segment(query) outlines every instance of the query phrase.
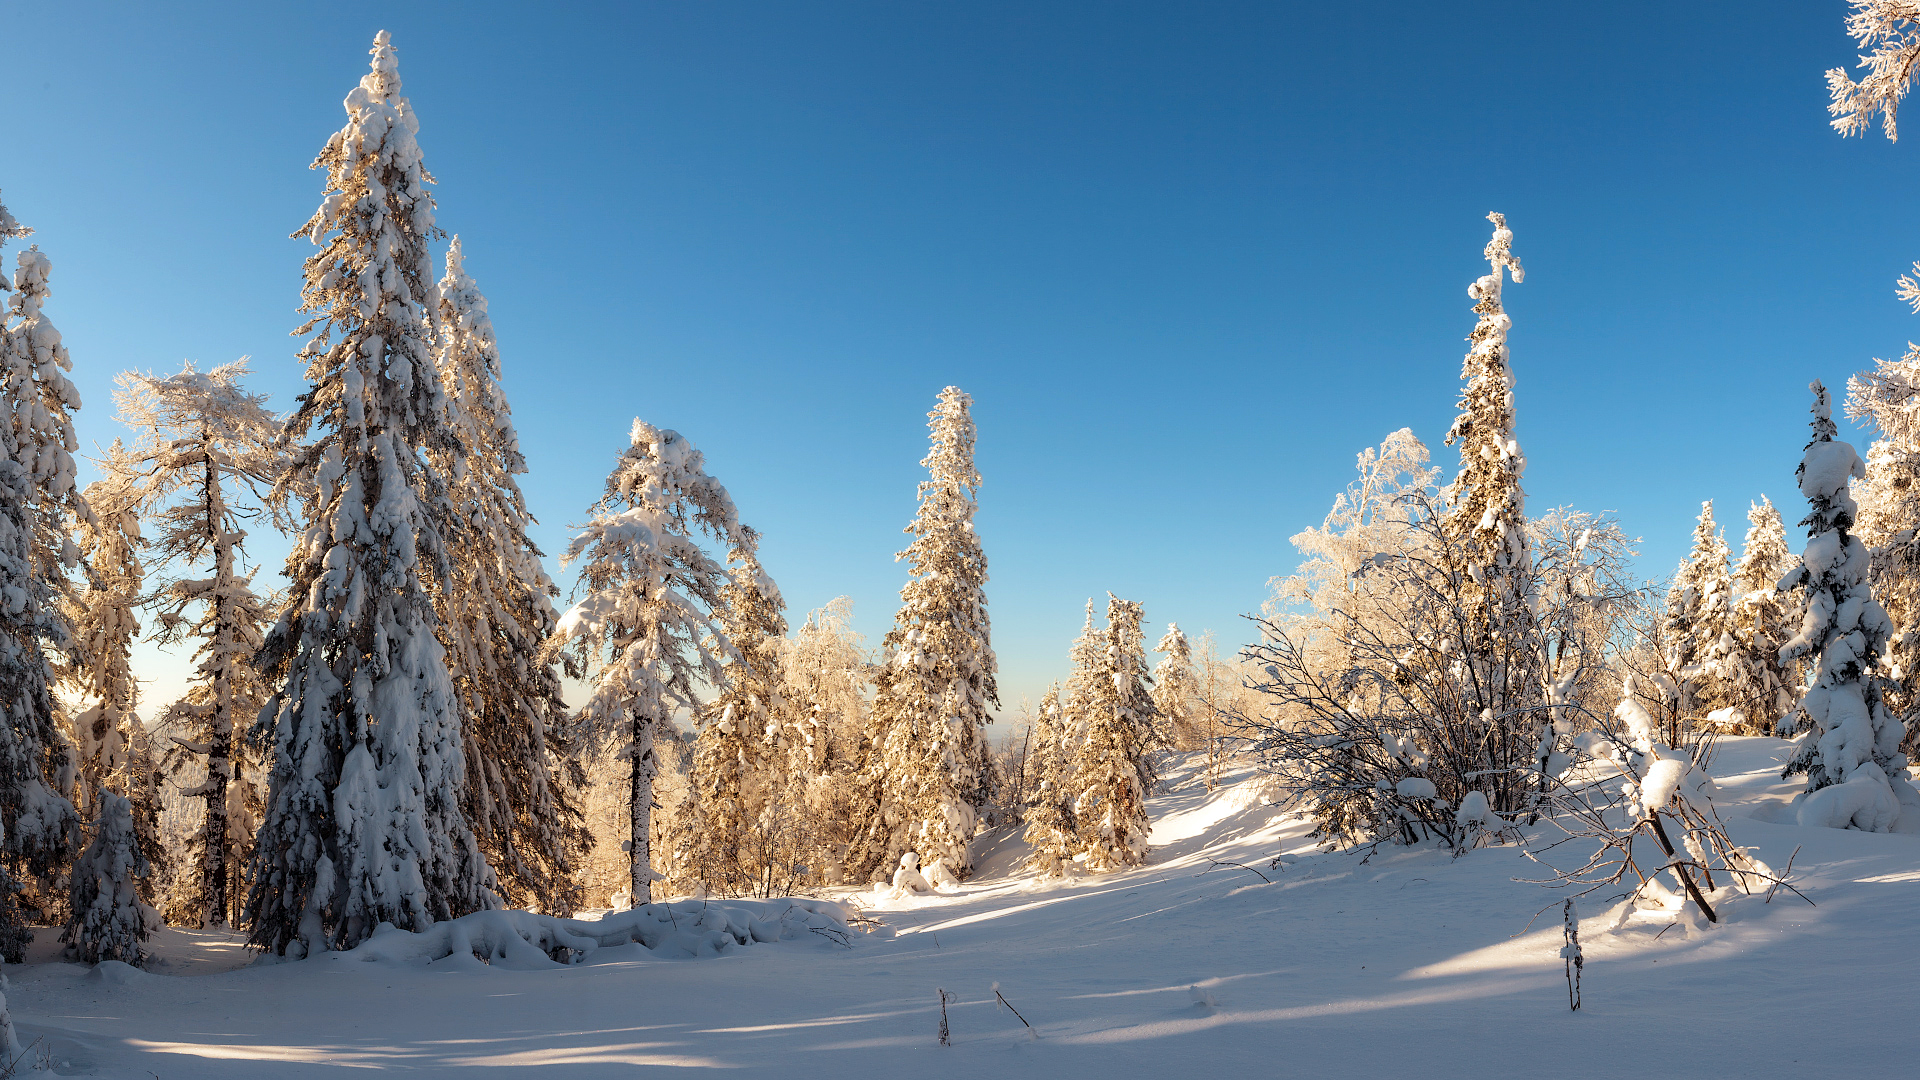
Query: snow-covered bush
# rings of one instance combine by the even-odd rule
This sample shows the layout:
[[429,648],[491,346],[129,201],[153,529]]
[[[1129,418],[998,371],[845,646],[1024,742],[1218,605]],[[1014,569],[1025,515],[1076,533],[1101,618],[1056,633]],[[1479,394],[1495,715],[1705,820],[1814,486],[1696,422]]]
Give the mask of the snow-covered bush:
[[104,790],[97,795],[97,813],[92,826],[93,838],[71,870],[72,912],[61,937],[72,957],[88,965],[110,959],[142,967],[146,959],[145,941],[159,921],[158,913],[141,901],[137,882],[150,876],[152,867],[141,853],[134,822],[132,805],[126,798]]
[[529,970],[582,962],[599,950],[637,944],[661,959],[686,959],[726,955],[741,947],[781,941],[837,950],[851,945],[850,910],[831,901],[803,898],[783,898],[772,900],[684,901],[636,906],[588,919],[555,917],[522,910],[484,910],[412,933],[385,925],[358,948],[335,955],[336,961],[433,965],[438,969],[480,968],[484,965]]
[[1663,724],[1645,708],[1629,674],[1614,712],[1569,744],[1571,767],[1549,788],[1542,830],[1527,837],[1524,854],[1552,872],[1538,883],[1573,890],[1574,899],[1629,881],[1632,886],[1614,914],[1613,928],[1621,928],[1637,909],[1678,914],[1689,902],[1709,922],[1720,921],[1719,905],[1731,897],[1771,889],[1779,880],[1771,869],[1729,838],[1714,805],[1715,785],[1693,754],[1663,741]]

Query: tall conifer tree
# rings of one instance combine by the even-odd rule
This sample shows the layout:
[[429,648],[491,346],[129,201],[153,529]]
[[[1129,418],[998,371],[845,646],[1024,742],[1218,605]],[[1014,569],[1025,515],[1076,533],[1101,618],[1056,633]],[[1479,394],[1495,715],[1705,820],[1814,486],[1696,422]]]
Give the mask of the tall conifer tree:
[[1032,852],[1026,866],[1047,876],[1064,876],[1079,848],[1079,827],[1074,815],[1074,800],[1077,790],[1073,774],[1077,755],[1061,705],[1059,686],[1050,684],[1043,696],[1032,732],[1031,768],[1034,779],[1029,791],[1025,820],[1024,838]]
[[1164,656],[1154,670],[1152,694],[1155,705],[1165,726],[1165,737],[1178,748],[1189,749],[1197,742],[1193,712],[1198,692],[1197,680],[1194,672],[1191,643],[1177,625],[1169,622],[1168,628],[1154,650]]
[[1082,704],[1086,733],[1079,745],[1075,777],[1078,791],[1074,809],[1091,871],[1122,869],[1145,861],[1150,828],[1144,804],[1155,779],[1149,758],[1156,712],[1148,690],[1140,603],[1110,596],[1104,646],[1097,656],[1096,677],[1088,681],[1088,697]]
[[[73,944],[75,955],[143,962],[144,954],[135,943],[146,939],[146,911],[158,900],[157,884],[167,878],[168,853],[160,837],[160,791],[151,740],[136,711],[139,694],[131,663],[132,646],[141,632],[134,610],[141,603],[144,569],[137,549],[142,543],[137,501],[112,462],[124,451],[116,440],[103,467],[108,477],[88,487],[85,496],[92,513],[77,529],[86,573],[85,587],[71,599],[67,618],[74,632],[74,662],[66,673],[69,684],[89,706],[74,717],[73,730],[78,769],[77,797],[91,823],[92,840],[83,863],[69,875],[69,922],[62,939]],[[113,874],[139,875],[114,879]],[[129,844],[132,855],[119,850]]]
[[[1896,630],[1890,645],[1894,672],[1886,688],[1888,704],[1907,730],[1903,747],[1910,757],[1920,755],[1920,347],[1913,347],[1898,361],[1875,360],[1874,368],[1849,378],[1846,411],[1849,418],[1872,423],[1877,435],[1866,456],[1865,477],[1855,488],[1860,510],[1855,534],[1872,550],[1871,582],[1875,596],[1887,610]],[[1916,285],[1912,298],[1920,311],[1920,285]]]
[[449,513],[444,481],[426,468],[421,451],[454,448],[448,401],[436,370],[429,317],[436,300],[426,244],[436,232],[414,114],[401,91],[396,52],[385,30],[374,39],[372,70],[346,98],[347,125],[330,139],[313,166],[328,171],[327,195],[302,232],[322,248],[306,262],[302,356],[311,385],[286,427],[289,438],[304,440],[283,483],[304,496],[309,526],[288,557],[289,600],[260,655],[278,687],[262,714],[275,751],[266,819],[260,831],[247,910],[254,945],[283,952],[352,947],[383,922],[413,930],[493,904],[492,876],[462,813],[466,774],[458,702],[438,639],[428,580],[447,571],[443,536]]
[[566,650],[571,675],[596,675],[591,693],[576,717],[583,738],[627,761],[627,855],[631,902],[651,903],[653,881],[662,878],[652,852],[652,811],[659,764],[655,740],[670,736],[674,711],[700,709],[695,684],[722,685],[727,661],[738,657],[718,619],[731,578],[725,565],[702,547],[703,537],[751,557],[754,536],[740,526],[734,504],[724,487],[704,471],[704,457],[682,434],[635,420],[629,441],[588,521],[571,541],[563,561],[581,563],[577,602],[558,623],[553,648]]
[[922,464],[931,474],[919,487],[919,511],[905,531],[914,538],[898,557],[908,563],[911,578],[901,591],[902,604],[882,649],[888,660],[876,678],[874,757],[869,767],[877,773],[880,804],[868,850],[887,866],[909,849],[918,853],[924,866],[940,859],[961,880],[971,873],[969,846],[990,790],[984,727],[998,702],[986,600],[987,560],[973,523],[981,479],[974,462],[976,430],[970,414],[971,398],[956,386],[944,388],[929,418],[932,448]]
[[242,738],[268,696],[265,683],[252,661],[272,620],[251,585],[257,568],[245,565],[246,524],[268,512],[266,496],[282,472],[283,458],[274,446],[280,424],[261,397],[245,390],[246,363],[240,360],[202,373],[190,365],[170,376],[123,373],[116,396],[121,420],[135,433],[132,446],[116,448],[101,464],[116,501],[131,505],[154,524],[150,548],[155,564],[171,577],[156,592],[160,643],[193,642],[196,667],[187,695],[164,714],[172,744],[165,758],[168,772],[195,777],[182,794],[202,801],[201,827],[187,840],[188,869],[177,881],[166,910],[172,919],[208,926],[230,925],[239,909],[239,879],[260,821],[254,782],[261,763]]
[[1495,230],[1483,253],[1491,269],[1468,287],[1478,318],[1461,374],[1465,384],[1447,443],[1460,447],[1461,467],[1453,483],[1445,489],[1440,531],[1445,543],[1441,569],[1455,610],[1449,630],[1461,665],[1449,676],[1460,715],[1484,730],[1471,737],[1484,759],[1481,779],[1495,811],[1512,812],[1528,806],[1540,783],[1526,765],[1547,758],[1551,729],[1548,711],[1529,709],[1544,701],[1537,627],[1533,619],[1532,562],[1521,482],[1526,462],[1515,436],[1514,380],[1506,340],[1512,324],[1502,305],[1503,279],[1510,272],[1516,285],[1524,280],[1523,266],[1512,251],[1513,235],[1502,214],[1488,214]]
[[441,630],[463,711],[467,778],[463,810],[511,903],[533,903],[549,913],[569,914],[578,903],[573,868],[589,839],[568,790],[584,786],[584,775],[566,738],[568,722],[558,674],[542,651],[559,617],[551,599],[559,596],[526,529],[533,522],[515,476],[527,472],[501,382],[501,361],[485,298],[465,267],[460,238],[453,237],[439,289],[439,372],[451,404],[453,441],[427,450],[436,472],[447,478],[451,507],[447,540],[451,578],[435,595]]
[[[0,719],[0,901],[0,957],[18,963],[30,938],[14,896],[28,878],[48,879],[65,860],[79,829],[76,811],[60,790],[59,779],[69,765],[56,720],[51,653],[69,644],[70,635],[57,605],[67,589],[61,560],[45,558],[47,540],[61,535],[49,499],[67,496],[77,504],[69,445],[74,442],[67,407],[78,407],[78,396],[63,374],[69,363],[58,333],[39,310],[48,293],[46,257],[32,249],[20,253],[6,310],[0,314]],[[0,204],[0,242],[29,234]],[[63,544],[65,554],[78,556],[70,541]],[[47,410],[49,396],[57,408]]]

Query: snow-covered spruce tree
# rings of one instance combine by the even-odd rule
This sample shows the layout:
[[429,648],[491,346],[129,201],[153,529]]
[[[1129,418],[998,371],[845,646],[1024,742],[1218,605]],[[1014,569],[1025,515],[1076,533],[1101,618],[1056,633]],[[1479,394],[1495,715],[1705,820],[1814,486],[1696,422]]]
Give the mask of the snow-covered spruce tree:
[[685,839],[685,860],[695,878],[707,891],[721,895],[770,895],[769,882],[786,879],[797,858],[791,849],[795,809],[769,798],[769,786],[779,782],[771,744],[778,734],[782,714],[780,644],[786,633],[783,598],[754,555],[757,536],[742,526],[747,545],[732,552],[733,565],[717,616],[724,636],[733,646],[717,695],[701,710],[700,731],[694,742],[690,775],[695,820]]
[[1799,613],[1774,586],[1795,561],[1786,543],[1784,525],[1776,507],[1763,495],[1761,502],[1750,506],[1749,527],[1733,577],[1734,611],[1733,648],[1722,660],[1727,690],[1745,719],[1747,732],[1770,733],[1796,702],[1797,677],[1792,667],[1781,663],[1779,649],[1793,636]]
[[[1867,482],[1861,486],[1861,538],[1875,549],[1871,574],[1875,591],[1895,623],[1893,679],[1886,688],[1889,707],[1904,719],[1907,734],[1903,745],[1909,753],[1920,752],[1920,610],[1920,543],[1913,540],[1913,505],[1920,500],[1914,478],[1916,411],[1912,393],[1920,373],[1920,350],[1911,346],[1901,362],[1876,361],[1876,370],[1849,380],[1848,415],[1856,419],[1871,418],[1881,435],[1869,452]],[[1854,0],[1845,28],[1867,54],[1859,59],[1864,76],[1856,83],[1842,67],[1827,71],[1834,128],[1846,136],[1867,132],[1877,114],[1889,140],[1897,140],[1897,112],[1920,62],[1920,3],[1915,0]],[[1920,311],[1920,262],[1914,263],[1914,275],[1900,277],[1898,295]],[[1891,491],[1904,491],[1904,497],[1881,498]],[[1883,518],[1875,504],[1884,504],[1888,511]]]
[[[1877,436],[1867,454],[1865,479],[1854,489],[1860,508],[1855,532],[1872,551],[1871,583],[1874,595],[1886,609],[1896,631],[1891,640],[1892,674],[1886,687],[1887,703],[1907,731],[1902,749],[1911,757],[1920,754],[1920,536],[1915,535],[1920,523],[1920,348],[1911,347],[1900,361],[1876,360],[1874,369],[1849,378],[1846,412],[1850,419],[1872,423]],[[1920,284],[1902,282],[1915,304],[1920,306]]]
[[440,643],[427,578],[447,572],[442,532],[449,514],[444,485],[422,462],[421,451],[452,446],[449,406],[435,367],[428,314],[435,298],[426,244],[435,230],[413,112],[400,91],[395,51],[384,30],[374,39],[372,70],[345,99],[348,121],[314,162],[328,171],[328,194],[301,233],[322,247],[306,264],[302,335],[314,332],[301,351],[311,385],[285,427],[288,440],[303,440],[280,485],[302,493],[309,525],[288,558],[289,600],[258,655],[276,690],[260,715],[275,752],[266,817],[258,835],[246,913],[255,947],[299,955],[354,946],[384,921],[409,930],[491,905],[493,877],[462,813],[465,782],[459,708]]
[[1780,649],[1781,659],[1813,657],[1813,673],[1798,707],[1781,724],[1800,733],[1799,747],[1782,775],[1806,773],[1808,787],[1797,813],[1800,825],[1889,831],[1907,806],[1920,814],[1920,797],[1906,780],[1907,759],[1899,750],[1902,731],[1884,701],[1886,647],[1893,628],[1884,610],[1872,596],[1867,579],[1870,556],[1864,544],[1850,533],[1857,507],[1849,491],[1850,482],[1864,475],[1864,466],[1852,445],[1835,439],[1829,394],[1817,380],[1814,384],[1813,435],[1797,473],[1801,490],[1811,503],[1808,544],[1798,564],[1780,581],[1781,588],[1807,588],[1806,613],[1798,633]]
[[581,736],[597,747],[609,747],[628,764],[626,799],[630,896],[635,904],[651,903],[651,883],[660,877],[652,855],[652,813],[658,764],[653,744],[678,710],[697,711],[696,684],[721,685],[736,651],[719,623],[731,577],[726,566],[701,546],[702,535],[737,552],[753,553],[753,535],[740,525],[732,499],[721,484],[704,471],[704,456],[681,434],[635,420],[629,446],[619,458],[589,519],[572,540],[562,562],[581,564],[576,603],[560,620],[551,647],[564,651],[570,676],[598,675],[575,719]]
[[1447,442],[1460,448],[1461,469],[1444,493],[1439,567],[1458,599],[1448,632],[1454,643],[1448,678],[1457,688],[1462,719],[1480,732],[1459,732],[1481,747],[1484,792],[1495,813],[1509,814],[1528,808],[1541,783],[1526,763],[1540,759],[1551,736],[1548,711],[1542,710],[1544,691],[1522,479],[1526,462],[1515,437],[1514,381],[1508,357],[1507,334],[1512,324],[1502,307],[1503,276],[1510,271],[1516,285],[1524,280],[1523,267],[1511,251],[1512,235],[1502,214],[1489,213],[1495,231],[1484,252],[1491,269],[1468,288],[1478,319],[1461,372],[1465,384]]
[[467,778],[463,810],[510,903],[565,915],[577,906],[572,866],[587,842],[581,818],[568,793],[585,783],[576,756],[566,743],[567,717],[558,674],[540,654],[558,619],[552,599],[558,595],[526,530],[533,521],[515,477],[527,470],[500,381],[501,363],[485,297],[464,267],[460,238],[453,237],[439,289],[439,371],[452,405],[454,443],[426,450],[436,472],[445,477],[452,508],[446,539],[452,578],[435,595],[443,642],[463,709]]
[[1077,749],[1075,813],[1089,870],[1116,870],[1140,864],[1146,858],[1149,826],[1144,804],[1155,780],[1148,756],[1153,743],[1155,710],[1146,684],[1150,681],[1144,655],[1141,604],[1110,595],[1105,647],[1083,708],[1087,732]]
[[110,959],[142,967],[147,956],[144,943],[158,923],[158,914],[140,900],[134,881],[151,877],[151,869],[141,851],[131,802],[122,796],[102,790],[91,841],[71,870],[73,909],[60,940],[70,943],[69,954],[82,963],[93,964]]
[[[1676,715],[1680,722],[1689,722],[1724,704],[1728,695],[1722,691],[1722,660],[1733,648],[1732,588],[1728,548],[1715,523],[1711,501],[1705,501],[1696,527],[1691,551],[1676,572],[1668,592],[1664,638],[1667,666],[1677,698]],[[1680,731],[1668,731],[1663,738],[1669,746],[1682,746]]]
[[0,353],[0,393],[12,415],[20,462],[29,474],[36,513],[33,530],[34,567],[53,596],[63,605],[72,602],[75,586],[69,572],[79,567],[79,552],[70,533],[73,525],[86,523],[92,515],[76,484],[76,464],[73,454],[79,447],[71,415],[82,407],[79,393],[65,373],[71,370],[71,361],[61,335],[42,310],[50,296],[51,261],[35,247],[19,253],[7,319],[5,351]]
[[[67,586],[63,567],[42,557],[47,541],[61,532],[46,521],[50,496],[73,495],[70,421],[64,403],[79,401],[62,372],[68,361],[58,335],[39,310],[47,293],[44,257],[34,250],[21,253],[15,293],[0,316],[0,712],[5,722],[0,722],[0,958],[19,963],[31,938],[15,897],[28,879],[46,880],[65,863],[78,830],[78,815],[61,792],[60,778],[70,767],[58,724],[50,656],[71,640],[58,606]],[[0,204],[0,242],[28,234]],[[49,442],[44,436],[64,424],[65,438]],[[48,393],[57,398],[55,412],[45,410]],[[69,540],[62,551],[78,556]]]
[[971,398],[955,386],[943,388],[929,417],[932,447],[923,463],[931,477],[919,485],[919,509],[906,530],[914,539],[898,557],[908,562],[911,578],[901,591],[902,603],[882,648],[887,661],[877,675],[873,713],[876,736],[869,768],[875,772],[880,811],[861,849],[864,864],[850,869],[862,875],[892,864],[906,851],[916,851],[925,867],[940,859],[962,881],[972,872],[968,847],[988,795],[987,748],[982,726],[992,721],[987,708],[998,703],[986,600],[987,561],[973,523],[981,479],[974,462],[976,430],[970,414]]
[[1024,837],[1032,852],[1026,866],[1047,876],[1065,875],[1080,847],[1078,826],[1072,806],[1077,789],[1073,768],[1077,755],[1060,702],[1060,691],[1057,685],[1048,686],[1033,722],[1030,757],[1033,780],[1029,790]]
[[1086,735],[1090,709],[1103,681],[1107,642],[1103,630],[1096,625],[1094,602],[1090,597],[1085,606],[1082,631],[1069,646],[1069,675],[1060,697],[1061,725],[1063,744],[1073,747],[1074,761],[1078,761],[1078,750]]
[[159,376],[128,372],[119,377],[115,398],[121,420],[135,435],[131,447],[116,447],[101,463],[103,497],[93,499],[101,516],[124,502],[154,525],[149,551],[164,580],[155,593],[161,643],[195,642],[196,673],[186,697],[170,706],[164,716],[172,745],[162,759],[175,781],[188,780],[182,795],[202,801],[201,824],[187,842],[187,864],[165,909],[171,919],[192,925],[229,926],[239,909],[239,882],[259,821],[248,776],[261,765],[239,737],[267,699],[267,687],[252,662],[271,620],[251,584],[255,570],[245,565],[245,524],[262,516],[284,461],[274,445],[280,425],[261,397],[244,389],[245,360],[199,372],[189,363],[178,374]]
[[[124,801],[139,860],[113,858],[94,866],[94,876],[75,873],[69,876],[70,919],[65,938],[81,956],[95,951],[94,933],[120,934],[112,924],[81,915],[98,902],[99,892],[136,896],[151,906],[167,876],[168,853],[159,834],[161,803],[159,779],[150,738],[137,713],[138,686],[132,672],[131,649],[141,630],[133,610],[143,601],[144,570],[136,548],[141,542],[137,502],[115,462],[125,451],[117,440],[102,465],[107,478],[90,485],[85,494],[93,514],[78,529],[88,582],[69,607],[68,621],[74,632],[74,662],[66,672],[67,682],[89,706],[74,718],[73,731],[78,770],[77,794],[97,840],[119,825],[107,819],[121,812],[113,797]],[[141,879],[117,881],[108,889],[95,879],[100,873],[139,870]],[[103,946],[119,959],[120,944]]]
[[1203,738],[1196,730],[1196,714],[1197,682],[1194,674],[1191,644],[1176,624],[1169,622],[1167,630],[1154,649],[1164,657],[1154,669],[1152,695],[1155,706],[1166,728],[1164,736],[1176,749],[1189,750],[1203,745]]

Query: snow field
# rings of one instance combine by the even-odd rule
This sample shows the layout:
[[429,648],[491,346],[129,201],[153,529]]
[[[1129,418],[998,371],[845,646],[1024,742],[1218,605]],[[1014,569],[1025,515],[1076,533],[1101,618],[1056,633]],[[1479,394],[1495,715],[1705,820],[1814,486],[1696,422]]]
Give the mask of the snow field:
[[[1512,879],[1545,876],[1512,847],[1485,848],[1455,859],[1447,851],[1382,848],[1372,856],[1315,853],[1302,820],[1265,803],[1264,779],[1244,767],[1209,795],[1183,763],[1168,771],[1169,790],[1151,799],[1154,855],[1139,871],[1048,880],[1005,872],[1026,858],[1017,839],[983,837],[977,878],[943,894],[903,897],[862,913],[885,929],[854,928],[849,949],[813,934],[688,962],[636,944],[598,946],[575,965],[426,961],[431,950],[392,947],[423,935],[378,934],[360,952],[183,977],[49,962],[11,968],[10,1003],[24,1042],[47,1038],[66,1075],[301,1078],[347,1065],[441,1073],[479,1064],[530,1077],[631,1077],[637,1064],[797,1078],[921,1075],[1006,1077],[1275,1075],[1324,1077],[1689,1076],[1906,1076],[1920,1044],[1907,1020],[1920,1003],[1920,837],[1799,827],[1789,800],[1800,784],[1777,779],[1788,745],[1772,738],[1725,738],[1711,766],[1732,837],[1778,869],[1798,847],[1793,880],[1818,906],[1783,895],[1737,899],[1720,927],[1677,925],[1659,910],[1640,910],[1616,933],[1602,893],[1583,905],[1584,1010],[1566,1010],[1557,894]],[[163,971],[190,971],[186,958],[222,948],[207,936],[172,931],[155,941]],[[941,989],[949,991],[950,1049],[936,1044]],[[710,907],[766,912],[774,902],[726,901]],[[995,983],[1037,1038],[995,996]]]

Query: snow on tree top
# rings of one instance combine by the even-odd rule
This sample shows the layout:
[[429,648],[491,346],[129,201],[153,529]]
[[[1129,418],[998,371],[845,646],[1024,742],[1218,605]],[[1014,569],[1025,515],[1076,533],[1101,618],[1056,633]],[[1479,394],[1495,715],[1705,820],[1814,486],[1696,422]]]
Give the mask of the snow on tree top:
[[1841,441],[1815,442],[1807,448],[1803,462],[1799,484],[1801,492],[1810,499],[1821,498],[1835,498],[1849,487],[1850,480],[1865,478],[1865,465],[1852,445]]

